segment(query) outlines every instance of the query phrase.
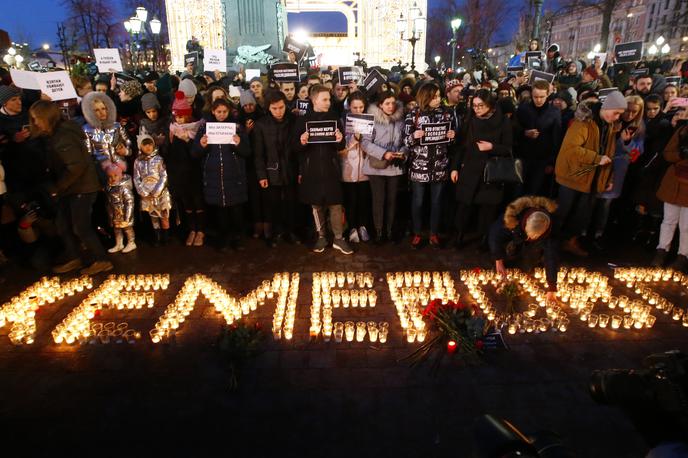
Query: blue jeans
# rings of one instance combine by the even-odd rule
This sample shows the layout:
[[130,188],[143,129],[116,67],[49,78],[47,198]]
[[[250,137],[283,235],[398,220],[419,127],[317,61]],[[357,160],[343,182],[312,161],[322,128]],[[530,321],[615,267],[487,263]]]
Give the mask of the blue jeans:
[[423,216],[423,206],[425,193],[426,189],[430,189],[431,210],[430,225],[430,234],[437,234],[439,230],[439,225],[441,214],[441,200],[442,190],[444,186],[443,182],[422,183],[418,182],[411,182],[412,197],[411,209],[413,230],[414,234],[420,234],[422,230]]
[[61,197],[58,203],[58,211],[56,219],[56,228],[64,246],[67,261],[80,258],[80,243],[86,247],[86,255],[84,261],[89,264],[94,261],[107,260],[107,255],[104,248],[91,224],[92,209],[96,199],[97,192],[72,195]]

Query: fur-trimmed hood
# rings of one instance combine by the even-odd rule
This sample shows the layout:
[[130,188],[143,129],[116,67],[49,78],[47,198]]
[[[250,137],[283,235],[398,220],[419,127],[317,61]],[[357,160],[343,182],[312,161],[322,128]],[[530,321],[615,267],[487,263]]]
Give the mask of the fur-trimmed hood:
[[382,124],[391,124],[403,120],[403,105],[398,100],[396,103],[397,107],[396,111],[391,115],[387,115],[381,110],[377,104],[371,104],[368,109],[368,113],[374,115],[375,123]]
[[576,121],[590,121],[594,119],[594,115],[593,106],[598,102],[590,101],[587,101],[579,103],[574,116]]
[[519,215],[530,208],[543,210],[552,215],[557,210],[557,203],[554,201],[548,198],[537,196],[525,196],[517,199],[507,206],[504,215],[504,224],[507,229],[512,230],[518,227],[520,223]]
[[[107,129],[112,127],[116,121],[117,111],[116,107],[112,99],[105,94],[97,91],[94,91],[87,94],[83,97],[81,105],[83,114],[87,122],[91,127],[96,128]],[[108,118],[104,122],[99,121],[95,114],[93,106],[95,101],[101,101],[106,106],[108,113]]]

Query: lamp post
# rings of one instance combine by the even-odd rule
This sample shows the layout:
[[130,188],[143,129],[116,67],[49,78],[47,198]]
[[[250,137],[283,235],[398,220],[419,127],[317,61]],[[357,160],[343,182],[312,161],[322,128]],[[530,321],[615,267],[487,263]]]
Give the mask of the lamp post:
[[[397,21],[397,32],[400,33],[401,40],[411,43],[412,48],[411,65],[411,69],[415,71],[415,46],[425,29],[426,18],[423,16],[421,10],[414,1],[414,5],[409,10],[407,19],[401,12],[399,19]],[[404,34],[409,30],[409,23],[410,22],[411,33],[409,38],[404,38]]]
[[[130,37],[130,48],[131,66],[139,67],[140,61],[137,50],[135,59],[134,55],[134,50],[141,46],[133,41],[138,41],[141,33],[147,34],[146,24],[149,24],[151,40],[153,44],[153,69],[157,71],[157,63],[158,57],[157,48],[158,44],[157,40],[161,31],[162,25],[161,21],[156,16],[148,22],[148,11],[142,6],[135,9],[135,15],[124,22],[124,27]],[[146,51],[144,48],[144,56]]]
[[162,24],[160,20],[155,17],[149,23],[152,35],[153,45],[153,70],[157,72],[158,56],[158,48],[159,42],[158,44],[159,35],[161,31]]
[[434,57],[435,64],[435,68],[439,70],[439,64],[441,59],[442,58],[438,55]]
[[456,18],[451,21],[451,25],[453,36],[450,41],[452,48],[452,52],[451,63],[452,71],[455,67],[455,59],[456,49],[458,42],[458,31],[462,23],[462,18]]
[[534,22],[533,33],[532,38],[539,39],[540,31],[540,19],[543,4],[545,0],[534,0],[535,11],[534,18]]

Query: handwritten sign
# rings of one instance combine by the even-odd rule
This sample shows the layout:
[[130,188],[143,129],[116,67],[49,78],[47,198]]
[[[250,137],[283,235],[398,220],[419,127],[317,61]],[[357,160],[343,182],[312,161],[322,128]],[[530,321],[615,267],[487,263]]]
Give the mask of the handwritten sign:
[[353,67],[339,67],[338,72],[339,83],[342,85],[346,85],[352,82],[354,82],[359,85],[363,79],[363,68],[355,66]]
[[450,122],[443,122],[439,123],[433,123],[421,124],[421,129],[426,133],[421,139],[421,145],[433,145],[447,143],[450,141],[447,135],[450,128]]
[[365,135],[372,135],[375,123],[374,119],[374,115],[364,114],[347,114],[346,121],[346,125],[345,129],[347,134],[352,134],[350,133]]
[[306,128],[309,135],[308,143],[335,143],[336,139],[337,121],[314,121],[306,123]]
[[299,74],[298,64],[293,63],[279,63],[271,66],[272,76],[273,80],[278,83],[287,82],[292,82],[297,83],[300,81]]
[[93,50],[99,72],[103,73],[110,72],[119,72],[123,71],[123,68],[118,48],[95,48]]
[[36,73],[36,78],[42,92],[48,96],[53,101],[57,101],[78,98],[69,75],[66,71],[57,71],[59,72]]
[[304,100],[298,99],[296,102],[296,107],[299,111],[299,116],[303,116],[307,113],[310,108],[310,101],[308,100]]
[[642,56],[643,42],[641,41],[637,41],[635,42],[630,42],[617,44],[614,49],[614,53],[617,63],[627,63],[640,61]]
[[205,71],[219,71],[224,72],[227,70],[226,57],[226,51],[224,50],[205,49],[203,62]]
[[206,134],[208,138],[208,144],[218,145],[235,144],[233,138],[236,133],[236,123],[214,122],[208,122],[206,125]]

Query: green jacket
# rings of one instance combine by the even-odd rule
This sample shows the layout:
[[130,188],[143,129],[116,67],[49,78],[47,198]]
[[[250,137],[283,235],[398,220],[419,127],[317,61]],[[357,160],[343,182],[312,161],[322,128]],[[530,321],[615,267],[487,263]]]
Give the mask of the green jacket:
[[52,181],[48,186],[49,192],[57,197],[96,192],[102,188],[95,168],[95,164],[85,145],[85,135],[82,129],[75,123],[71,121],[60,121],[56,127],[53,133],[47,140],[48,151],[47,161]]

